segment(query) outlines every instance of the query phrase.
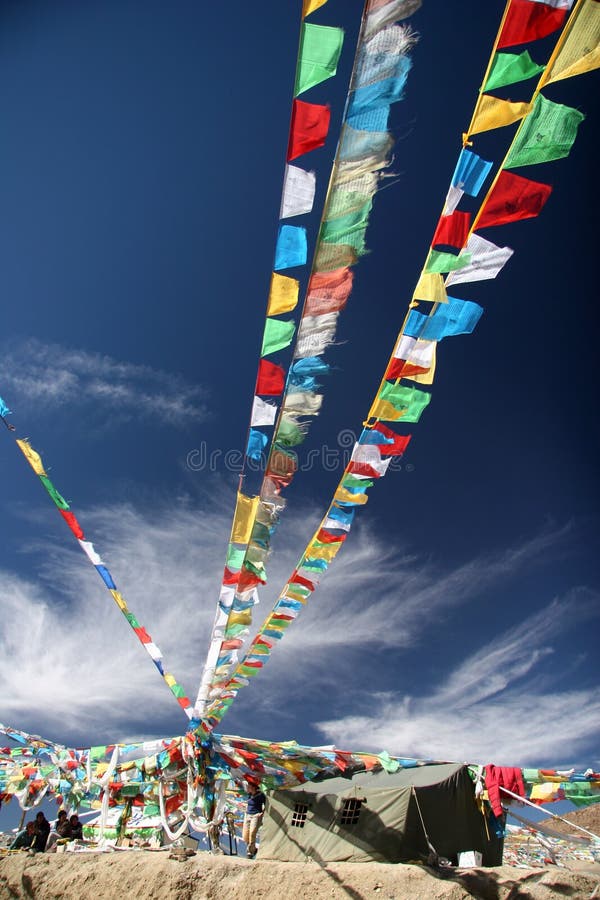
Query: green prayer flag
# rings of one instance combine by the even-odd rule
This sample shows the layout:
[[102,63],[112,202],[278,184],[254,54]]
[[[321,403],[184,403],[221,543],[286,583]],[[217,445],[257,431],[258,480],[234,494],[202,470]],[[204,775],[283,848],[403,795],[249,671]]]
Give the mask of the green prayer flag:
[[342,216],[324,222],[320,237],[323,242],[334,244],[343,244],[352,246],[359,255],[366,253],[364,241],[369,215],[372,208],[372,199],[369,199],[365,204],[357,209]]
[[402,416],[402,421],[407,422],[418,422],[422,412],[429,403],[431,399],[431,394],[427,392],[412,387],[386,382],[379,396],[380,399],[388,402],[396,409],[400,411],[406,410]]
[[233,569],[240,569],[244,560],[245,552],[244,548],[238,548],[233,544],[229,544],[226,561],[228,568]]
[[483,88],[483,93],[494,89],[528,79],[542,72],[546,66],[536,64],[531,58],[527,50],[519,54],[504,53],[500,52],[495,54],[488,78]]
[[340,28],[303,23],[294,94],[295,97],[312,87],[335,75],[344,39],[344,31]]
[[547,162],[568,156],[577,134],[578,126],[585,117],[584,114],[575,109],[546,99],[543,95],[539,94],[531,111],[524,120],[514,140],[503,168],[510,168]]
[[280,320],[267,317],[265,324],[261,354],[261,358],[265,356],[290,345],[295,331],[295,325],[293,321]]
[[283,447],[293,447],[302,443],[306,436],[306,432],[294,422],[282,416],[274,439],[277,444]]
[[360,487],[364,489],[368,489],[374,485],[374,481],[367,479],[358,477],[352,474],[349,474],[344,476],[342,483],[344,487]]
[[39,477],[51,498],[58,508],[65,510],[69,510],[69,505],[67,502],[56,489],[48,477],[44,475],[40,475]]
[[429,254],[424,271],[427,273],[446,273],[461,269],[470,264],[471,260],[471,254],[463,252],[458,256],[445,252],[437,251],[432,249]]
[[397,759],[392,759],[387,751],[382,751],[377,757],[378,760],[382,766],[382,767],[388,774],[392,774],[396,772],[400,768],[400,764]]

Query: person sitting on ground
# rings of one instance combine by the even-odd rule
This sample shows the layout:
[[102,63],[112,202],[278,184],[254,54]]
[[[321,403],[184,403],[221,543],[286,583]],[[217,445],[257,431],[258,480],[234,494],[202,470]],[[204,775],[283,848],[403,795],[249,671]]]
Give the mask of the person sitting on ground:
[[262,822],[266,797],[259,789],[258,785],[252,782],[247,782],[247,791],[248,795],[247,810],[244,818],[242,834],[242,840],[247,844],[247,858],[254,859],[257,851],[256,841],[258,830]]
[[81,840],[83,839],[82,824],[78,818],[77,814],[72,814],[69,820],[69,836],[71,840],[77,839]]
[[35,841],[36,835],[35,824],[32,820],[26,823],[26,828],[20,832],[18,834],[15,839],[9,847],[9,850],[13,850],[30,849]]
[[55,830],[59,837],[65,838],[70,836],[70,825],[66,810],[60,810],[55,825]]
[[39,852],[44,852],[50,831],[50,824],[43,812],[38,812],[35,821],[35,827],[36,835],[33,849]]

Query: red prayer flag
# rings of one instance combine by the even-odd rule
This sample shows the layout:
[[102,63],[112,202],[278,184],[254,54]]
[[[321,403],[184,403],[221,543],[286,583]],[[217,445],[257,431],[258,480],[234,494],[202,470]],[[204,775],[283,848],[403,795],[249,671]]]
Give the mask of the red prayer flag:
[[484,207],[483,212],[477,224],[478,228],[488,227],[537,216],[545,204],[552,191],[552,186],[537,182],[503,170],[500,175]]
[[330,118],[330,110],[328,106],[314,104],[294,99],[293,103],[292,116],[287,156],[287,160],[290,161],[306,153],[324,145],[328,133]]
[[468,237],[471,216],[469,212],[454,211],[452,214],[440,217],[432,242],[432,246],[443,245],[454,247],[460,250],[465,244]]
[[84,540],[84,533],[78,521],[75,516],[72,512],[66,511],[61,509],[60,512],[63,517],[76,538],[80,540]]
[[295,571],[291,579],[288,583],[288,585],[298,584],[305,587],[311,591],[315,591],[315,584],[306,578],[300,575]]
[[346,539],[347,535],[346,533],[342,534],[343,535],[334,534],[330,531],[325,529],[320,529],[317,535],[317,540],[322,543],[338,543],[342,542]]
[[385,376],[385,380],[393,380],[405,377],[407,378],[418,374],[422,374],[430,370],[429,368],[417,366],[405,360],[393,358],[390,363],[386,371]]
[[366,476],[370,478],[377,478],[381,477],[381,473],[376,470],[370,465],[367,463],[362,462],[350,461],[346,471],[350,474]]
[[552,33],[561,27],[568,11],[566,8],[558,8],[536,0],[512,0],[497,45],[498,49],[525,43],[542,38]]
[[234,572],[226,567],[224,570],[224,574],[222,582],[223,585],[236,585],[238,582],[240,572]]
[[260,359],[256,385],[256,394],[261,395],[280,395],[283,393],[285,378],[285,373],[283,368],[265,359]]
[[376,428],[372,430],[380,433],[386,438],[391,439],[394,443],[379,444],[381,455],[402,455],[405,451],[412,435],[399,435],[381,422],[377,422]]

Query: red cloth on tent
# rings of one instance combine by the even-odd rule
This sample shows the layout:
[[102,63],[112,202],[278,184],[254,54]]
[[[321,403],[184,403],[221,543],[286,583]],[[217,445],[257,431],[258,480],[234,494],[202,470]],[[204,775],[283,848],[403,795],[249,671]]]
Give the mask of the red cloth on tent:
[[537,216],[545,204],[552,191],[552,186],[534,181],[506,171],[502,171],[484,207],[482,215],[477,224],[477,229],[493,226]]
[[500,788],[503,787],[515,794],[525,798],[525,791],[521,769],[514,767],[499,767],[491,764],[485,766],[485,784],[488,794],[490,804],[494,813],[498,817],[502,815],[501,796]]
[[568,10],[554,7],[536,0],[512,0],[497,45],[498,49],[528,42],[545,37],[560,28],[564,21]]
[[328,132],[330,120],[330,110],[328,106],[309,103],[294,98],[291,124],[288,147],[287,160],[290,161],[306,153],[324,145]]
[[467,241],[471,218],[470,213],[458,211],[454,211],[451,215],[441,216],[436,228],[432,242],[432,246],[441,245],[449,246],[460,249],[464,246]]
[[261,395],[270,395],[275,396],[283,393],[285,378],[285,373],[283,368],[265,359],[260,359],[256,385],[256,394]]

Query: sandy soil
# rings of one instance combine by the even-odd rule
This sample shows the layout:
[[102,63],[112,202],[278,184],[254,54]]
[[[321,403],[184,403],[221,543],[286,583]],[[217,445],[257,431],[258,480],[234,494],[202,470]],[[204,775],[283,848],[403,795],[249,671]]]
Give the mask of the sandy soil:
[[519,869],[506,866],[490,869],[466,869],[438,872],[415,865],[361,864],[339,863],[321,867],[314,862],[290,863],[242,859],[199,853],[183,861],[171,858],[168,851],[120,851],[106,854],[77,853],[30,855],[23,853],[0,857],[0,898],[23,898],[39,900],[92,900],[115,900],[119,898],[143,898],[147,900],[260,900],[347,898],[358,900],[365,898],[409,898],[413,900],[454,900],[473,897],[483,900],[549,900],[560,896],[576,900],[600,897],[600,864],[589,864],[576,868]]

